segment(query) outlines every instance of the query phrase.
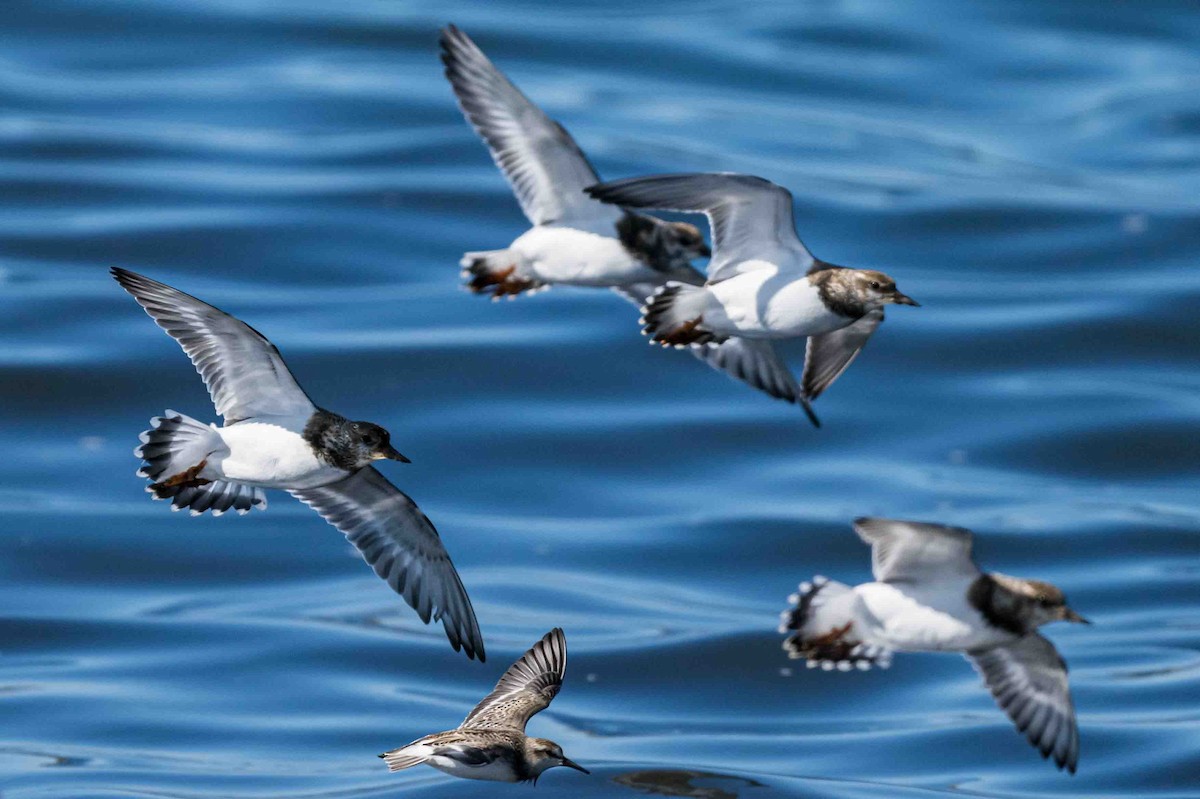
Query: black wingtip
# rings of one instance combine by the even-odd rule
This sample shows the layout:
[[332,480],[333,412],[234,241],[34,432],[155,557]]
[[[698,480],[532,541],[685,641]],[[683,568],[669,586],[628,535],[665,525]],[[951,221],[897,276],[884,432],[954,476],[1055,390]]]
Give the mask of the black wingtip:
[[815,428],[820,429],[822,425],[819,419],[812,408],[809,399],[805,397],[800,397],[799,400],[800,404],[811,423]]
[[[474,642],[464,642],[463,646],[463,650],[470,660],[475,660],[482,664],[486,661],[486,654],[484,650],[482,639],[480,638]],[[454,649],[458,650],[457,645]]]
[[461,634],[459,636],[450,638],[451,645],[455,652],[461,651],[467,656],[469,660],[475,660],[482,664],[486,661],[486,654],[483,641],[481,635],[477,632],[472,636],[468,631],[465,635]]
[[601,202],[613,204],[617,201],[613,199],[614,189],[613,191],[614,183],[597,183],[582,189],[588,196]]
[[459,60],[461,49],[467,45],[463,43],[472,41],[454,23],[448,23],[439,30],[438,40],[440,51],[440,58],[442,62],[448,69],[453,67]]

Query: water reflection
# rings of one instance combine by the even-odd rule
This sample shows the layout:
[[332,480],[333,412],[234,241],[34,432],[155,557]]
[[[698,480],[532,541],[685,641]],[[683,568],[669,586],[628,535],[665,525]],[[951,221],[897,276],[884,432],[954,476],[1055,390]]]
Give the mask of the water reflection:
[[614,777],[612,781],[647,794],[680,797],[693,797],[697,799],[738,799],[740,789],[765,787],[760,783],[746,778],[703,771],[687,770],[653,769],[623,773]]

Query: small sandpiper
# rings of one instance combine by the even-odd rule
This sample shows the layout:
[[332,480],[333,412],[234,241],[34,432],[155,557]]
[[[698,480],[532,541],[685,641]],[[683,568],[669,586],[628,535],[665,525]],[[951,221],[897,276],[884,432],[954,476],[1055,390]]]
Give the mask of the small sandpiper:
[[1045,582],[980,571],[971,554],[972,532],[962,528],[878,518],[858,518],[853,524],[858,535],[872,547],[872,570],[876,581],[852,587],[819,576],[800,585],[799,592],[788,599],[794,606],[782,613],[781,633],[791,633],[782,645],[790,658],[807,660],[808,666],[845,671],[889,666],[892,651],[963,653],[980,673],[1001,708],[1039,751],[1073,774],[1078,764],[1079,736],[1065,663],[1051,642],[1036,631],[1041,625],[1055,621],[1090,623],[1067,606],[1063,591]]
[[[460,262],[469,290],[497,299],[548,288],[554,284],[609,288],[639,308],[669,280],[693,286],[702,286],[706,278],[689,264],[694,259],[712,255],[699,230],[693,224],[667,221],[597,202],[584,195],[584,189],[600,180],[575,140],[520,91],[464,32],[451,25],[443,29],[440,40],[445,73],[467,120],[486,144],[494,161],[505,176],[532,227],[504,249],[466,253]],[[707,364],[768,394],[793,403],[799,401],[801,389],[769,340],[731,337],[722,344],[692,351]]]
[[263,488],[285,489],[341,531],[379,575],[414,608],[425,623],[440,619],[454,651],[463,649],[469,658],[486,659],[483,642],[470,600],[435,528],[415,504],[369,464],[382,459],[410,462],[391,445],[389,432],[374,423],[350,420],[315,405],[292,376],[276,347],[253,328],[214,307],[162,283],[116,267],[110,272],[161,328],[178,341],[201,376],[225,425],[219,428],[170,410],[153,420],[134,453],[145,461],[137,474],[152,481],[146,490],[157,499],[171,499],[174,511],[189,507],[193,516],[211,510],[215,516],[234,508],[240,515],[267,504]]
[[525,736],[525,727],[532,716],[548,707],[561,688],[566,666],[566,641],[562,629],[556,628],[547,634],[506,671],[494,688],[468,715],[458,728],[426,736],[407,745],[380,755],[393,773],[424,763],[453,776],[469,779],[508,782],[536,781],[544,771],[557,766],[565,766],[589,774],[588,770],[566,757],[559,745],[550,740]]
[[806,361],[797,398],[815,427],[821,425],[810,404],[849,367],[884,318],[884,306],[890,304],[919,305],[897,289],[894,280],[880,271],[844,268],[815,258],[799,239],[794,225],[792,195],[785,189],[762,178],[736,174],[677,174],[625,179],[591,186],[586,190],[591,197],[625,208],[648,208],[703,213],[708,217],[714,242],[706,285],[670,280],[657,290],[643,309],[644,332],[666,347],[708,347],[738,335],[752,341],[808,337]]

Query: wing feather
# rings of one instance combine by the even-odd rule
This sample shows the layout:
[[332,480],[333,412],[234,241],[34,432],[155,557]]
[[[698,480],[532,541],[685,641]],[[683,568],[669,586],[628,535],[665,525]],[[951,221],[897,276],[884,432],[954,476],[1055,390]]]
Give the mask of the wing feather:
[[734,337],[716,345],[690,349],[695,356],[713,368],[766,393],[775,398],[794,404],[800,400],[801,392],[795,378],[771,341],[762,339],[750,339]]
[[1067,667],[1052,643],[1040,634],[1030,633],[1009,646],[969,652],[967,657],[982,676],[998,704],[1033,745],[1046,757],[1052,757],[1059,768],[1075,774],[1079,752],[1079,735],[1073,702],[1070,694]]
[[793,215],[792,195],[785,189],[762,178],[732,173],[691,173],[631,178],[594,185],[586,189],[589,195],[604,202],[628,208],[662,209],[706,214],[712,231],[713,253],[707,271],[710,283],[722,281],[755,268],[755,261],[786,263],[803,274],[815,262],[796,234]]
[[855,519],[854,528],[862,540],[872,546],[872,569],[876,580],[882,582],[934,582],[953,576],[977,576],[979,571],[971,556],[972,533],[964,528],[880,518],[864,518]]
[[129,292],[155,322],[179,343],[203,379],[216,409],[229,425],[249,418],[272,417],[295,417],[306,419],[317,409],[289,371],[277,348],[260,333],[227,313],[167,285],[121,268],[113,268],[110,273],[124,289]]
[[555,628],[548,633],[505,672],[491,693],[478,704],[460,725],[460,729],[504,729],[522,732],[531,717],[547,707],[561,689],[566,667],[566,645],[565,636],[561,628]]
[[[766,393],[775,398],[794,403],[800,400],[801,390],[786,363],[770,341],[739,338],[731,338],[716,346],[689,348],[693,355],[714,369]],[[661,284],[644,282],[615,287],[613,291],[641,309]],[[704,280],[697,275],[696,285],[702,284]]]
[[570,134],[535,105],[503,74],[464,32],[452,25],[443,29],[440,40],[445,73],[452,86],[463,114],[486,144],[494,160],[510,184],[526,217],[536,226],[581,218],[610,228],[621,215],[620,209],[606,207],[588,198],[582,190],[598,181],[597,175]]
[[484,645],[469,597],[434,526],[413,501],[373,468],[367,467],[341,481],[318,487],[290,492],[345,535],[372,567],[417,613],[425,624],[439,619],[454,650],[463,649],[469,658],[485,659]]
[[845,372],[884,319],[883,309],[874,309],[850,325],[828,333],[809,337],[807,344],[805,365],[802,377],[803,394],[809,401],[814,400]]

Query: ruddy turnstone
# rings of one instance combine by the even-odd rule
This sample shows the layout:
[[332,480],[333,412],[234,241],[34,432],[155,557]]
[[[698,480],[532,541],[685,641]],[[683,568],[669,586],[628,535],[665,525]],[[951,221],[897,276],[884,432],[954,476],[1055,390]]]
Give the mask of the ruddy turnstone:
[[[712,254],[694,224],[665,221],[591,200],[583,191],[600,179],[570,134],[529,100],[492,62],[466,34],[452,25],[443,29],[440,40],[445,71],[466,119],[485,142],[495,162],[505,176],[532,227],[504,249],[466,253],[461,262],[469,290],[498,299],[546,288],[555,284],[609,288],[639,307],[668,280],[701,287],[706,279],[690,265],[690,260]],[[710,365],[777,398],[797,402],[801,389],[770,341],[731,337],[722,345],[695,350],[693,354]]]
[[424,763],[453,776],[469,779],[508,782],[536,781],[550,767],[564,766],[589,774],[588,770],[566,757],[559,745],[550,740],[525,736],[525,727],[531,716],[548,707],[561,688],[566,664],[566,644],[563,630],[556,628],[548,633],[505,672],[493,690],[469,714],[458,728],[426,736],[407,745],[380,755],[393,773]]
[[625,179],[588,187],[589,196],[621,207],[663,209],[707,214],[712,232],[714,251],[704,286],[669,279],[643,307],[644,332],[663,345],[703,347],[722,343],[734,335],[757,341],[807,336],[807,355],[798,399],[814,425],[821,426],[810,405],[852,362],[884,318],[884,306],[890,304],[919,305],[897,289],[894,281],[882,272],[837,266],[814,257],[796,236],[790,192],[762,178],[735,174],[677,174]]
[[344,534],[379,575],[413,607],[425,623],[440,619],[453,648],[484,661],[484,645],[469,598],[435,528],[412,501],[369,464],[382,459],[410,462],[392,446],[388,431],[374,423],[351,420],[315,405],[292,376],[276,347],[253,328],[214,307],[171,287],[116,267],[110,272],[161,328],[178,341],[201,376],[225,425],[217,428],[171,410],[153,420],[134,453],[145,460],[137,474],[152,481],[147,489],[156,499],[171,499],[174,510],[190,508],[193,516],[211,510],[216,516],[232,508],[243,514],[267,504],[263,488],[284,489],[309,506]]
[[962,528],[878,518],[857,518],[854,530],[872,547],[872,570],[876,581],[852,587],[820,577],[801,584],[799,592],[790,598],[793,607],[783,612],[780,632],[791,632],[783,646],[791,658],[808,660],[808,666],[847,671],[889,665],[892,651],[963,653],[982,676],[999,705],[1044,757],[1052,756],[1058,767],[1075,773],[1079,749],[1079,737],[1065,663],[1051,642],[1037,632],[1041,625],[1055,621],[1090,623],[1067,606],[1063,591],[1045,582],[980,571],[971,556],[972,532]]

